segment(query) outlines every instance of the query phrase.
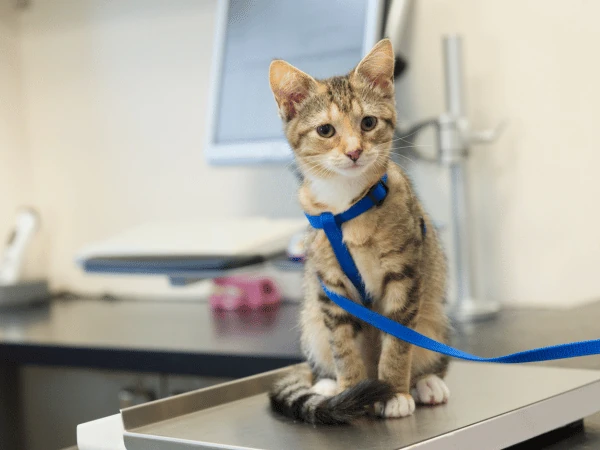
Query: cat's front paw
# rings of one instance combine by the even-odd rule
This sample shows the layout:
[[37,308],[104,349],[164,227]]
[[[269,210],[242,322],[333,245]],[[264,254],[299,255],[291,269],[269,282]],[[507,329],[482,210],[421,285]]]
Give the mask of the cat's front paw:
[[415,388],[411,391],[418,403],[428,405],[437,405],[445,403],[449,400],[450,393],[449,389],[442,379],[435,375],[428,375],[417,382]]
[[317,394],[322,395],[326,397],[331,397],[337,395],[340,391],[337,383],[334,379],[323,378],[316,383],[312,386],[311,391]]
[[415,410],[415,402],[412,396],[406,393],[399,393],[385,403],[378,403],[376,406],[376,411],[379,416],[386,418],[396,418],[405,417],[413,414]]

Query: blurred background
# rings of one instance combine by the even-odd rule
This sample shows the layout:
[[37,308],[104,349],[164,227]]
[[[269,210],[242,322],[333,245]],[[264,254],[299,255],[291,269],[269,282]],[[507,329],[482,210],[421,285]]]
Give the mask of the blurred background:
[[[251,112],[254,101],[276,119],[276,109],[267,87],[267,64],[275,57],[287,57],[286,49],[261,51],[279,32],[292,61],[308,30],[268,28],[263,37],[255,25],[270,16],[252,2],[231,2],[243,12],[226,20],[217,0],[0,0],[0,242],[12,233],[21,207],[33,208],[39,221],[24,251],[18,282],[44,281],[53,300],[6,306],[0,313],[0,363],[5,407],[0,416],[0,437],[30,450],[63,448],[75,444],[75,424],[119,411],[118,407],[283,365],[300,358],[295,341],[277,347],[275,341],[295,324],[295,310],[279,310],[275,316],[236,316],[208,311],[207,297],[215,290],[213,281],[189,284],[186,280],[204,276],[150,276],[134,269],[127,276],[86,268],[77,255],[94,243],[83,259],[101,256],[102,242],[135,227],[167,221],[172,224],[217,224],[233,218],[232,233],[253,218],[268,218],[270,224],[302,223],[303,215],[296,199],[298,181],[285,155],[261,156],[242,152],[220,160],[218,133],[211,142],[211,133],[228,119],[218,112],[222,98]],[[466,116],[473,130],[492,129],[503,122],[502,131],[489,143],[470,142],[463,161],[468,227],[467,240],[471,297],[499,305],[491,309],[570,309],[600,298],[600,243],[598,239],[600,182],[593,169],[600,164],[595,122],[600,115],[600,65],[594,56],[600,42],[599,3],[589,0],[414,0],[403,12],[405,19],[394,28],[396,54],[406,67],[398,77],[396,87],[401,132],[422,120],[438,117],[448,109],[443,37],[457,34],[462,40],[462,83]],[[433,159],[439,152],[435,129],[424,129],[397,161],[406,169],[441,231],[452,269],[451,303],[458,301],[455,255],[459,253],[449,165]],[[391,2],[334,2],[322,8],[360,8],[350,17],[373,15],[378,31],[358,29],[356,64],[369,40],[374,43],[385,34]],[[257,271],[276,284],[285,304],[301,299],[301,271],[282,262]],[[334,37],[317,39],[327,28],[325,12],[311,42],[320,53],[300,68],[311,73],[311,64],[325,74],[347,63],[332,67],[317,64],[345,46]],[[262,83],[259,97],[222,93],[221,75],[248,69],[248,83]],[[252,347],[268,361],[237,371],[200,360],[202,352],[237,358],[253,354]],[[170,233],[166,224],[156,234],[165,243],[159,256],[164,259]],[[249,122],[247,130],[281,125],[270,120]],[[237,40],[241,31],[246,47],[227,47],[227,39]],[[270,143],[281,133],[279,128],[266,130]],[[280,234],[289,241],[295,224]],[[189,243],[201,253],[205,241]],[[242,25],[256,11],[260,12],[246,28]],[[236,336],[252,348],[240,350]],[[150,363],[152,351],[165,357]],[[106,350],[101,354],[86,353],[86,349]],[[113,258],[123,257],[111,246]],[[379,15],[368,12],[375,4]]]

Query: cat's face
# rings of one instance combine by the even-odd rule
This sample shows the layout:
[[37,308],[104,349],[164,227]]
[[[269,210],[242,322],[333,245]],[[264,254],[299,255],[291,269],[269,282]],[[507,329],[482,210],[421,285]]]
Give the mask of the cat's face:
[[305,176],[311,178],[329,178],[337,176],[355,177],[374,171],[381,171],[387,163],[396,121],[393,77],[394,57],[390,41],[386,39],[379,42],[354,70],[345,76],[321,80],[317,80],[281,60],[273,61],[270,68],[270,82],[285,128],[286,135],[295,154],[298,165]]

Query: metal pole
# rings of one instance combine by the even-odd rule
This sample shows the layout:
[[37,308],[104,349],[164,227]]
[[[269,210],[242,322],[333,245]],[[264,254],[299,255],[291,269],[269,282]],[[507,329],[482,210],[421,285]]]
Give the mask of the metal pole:
[[462,47],[462,40],[460,36],[449,36],[444,39],[444,59],[445,71],[446,105],[448,113],[457,118],[466,117],[466,111],[464,98],[463,79],[462,66],[463,68]]
[[466,179],[464,171],[463,163],[455,163],[450,166],[451,199],[452,211],[452,225],[454,240],[454,260],[456,276],[456,286],[457,292],[456,309],[460,310],[466,300],[471,298],[470,254],[469,249],[469,220],[468,213]]
[[471,290],[471,264],[469,238],[470,217],[469,213],[466,165],[469,147],[468,125],[463,84],[463,74],[462,41],[459,36],[449,36],[444,39],[444,52],[446,99],[447,112],[440,121],[440,132],[441,158],[449,165],[452,212],[452,225],[454,241],[454,260],[456,279],[457,298],[450,313],[451,317],[458,321],[469,321],[489,318],[495,315],[499,309],[498,304],[474,299]]

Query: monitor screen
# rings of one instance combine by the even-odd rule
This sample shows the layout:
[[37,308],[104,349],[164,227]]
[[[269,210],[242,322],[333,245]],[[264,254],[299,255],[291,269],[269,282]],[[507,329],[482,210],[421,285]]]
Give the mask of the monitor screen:
[[[347,73],[357,64],[365,53],[365,34],[367,30],[369,8],[376,4],[371,0],[227,0],[225,8],[220,43],[217,49],[218,79],[211,87],[216,90],[213,94],[211,139],[212,155],[227,147],[239,149],[252,144],[268,145],[275,142],[285,145],[282,125],[268,81],[268,67],[273,58],[283,59],[316,78],[320,78]],[[372,43],[376,42],[379,36],[373,36]]]

